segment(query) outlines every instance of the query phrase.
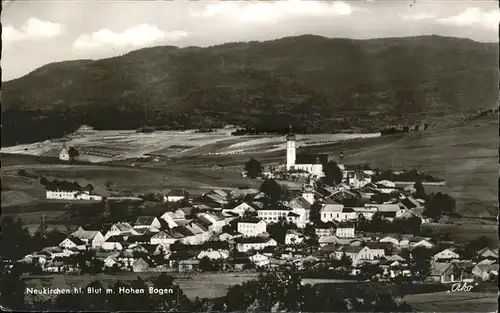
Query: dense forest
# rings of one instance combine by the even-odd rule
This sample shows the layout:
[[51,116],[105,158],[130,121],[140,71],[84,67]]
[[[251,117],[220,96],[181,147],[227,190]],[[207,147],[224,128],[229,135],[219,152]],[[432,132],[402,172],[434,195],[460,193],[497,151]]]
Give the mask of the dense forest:
[[498,77],[497,63],[498,45],[475,42],[467,39],[432,36],[362,40],[332,39],[317,36],[306,35],[261,42],[230,43],[205,48],[195,47],[179,48],[170,46],[141,49],[118,57],[94,61],[90,60],[69,61],[45,65],[23,77],[2,84],[2,145],[39,141],[70,133],[83,124],[99,129],[136,129],[148,125],[157,129],[214,128],[229,124],[255,129],[284,128],[292,124],[303,132],[374,131],[394,125],[412,125],[430,117],[445,117],[451,114],[487,109],[497,105]]

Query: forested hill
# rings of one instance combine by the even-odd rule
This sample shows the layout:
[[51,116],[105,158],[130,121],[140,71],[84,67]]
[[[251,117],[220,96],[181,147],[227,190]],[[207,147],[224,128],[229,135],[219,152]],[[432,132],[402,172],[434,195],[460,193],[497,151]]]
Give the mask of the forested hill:
[[[135,128],[145,124],[167,128],[198,127],[213,127],[228,123],[255,126],[272,124],[278,127],[292,123],[309,131],[334,131],[347,128],[372,130],[396,123],[417,122],[425,117],[490,108],[497,105],[498,81],[498,45],[481,43],[465,39],[431,36],[366,40],[332,39],[317,36],[306,35],[263,42],[230,43],[206,48],[195,47],[179,48],[170,46],[141,49],[118,57],[94,61],[86,60],[63,62],[46,65],[21,78],[2,84],[2,121],[3,133],[26,127],[25,122],[35,120],[37,124],[57,121],[59,127],[71,128],[75,125],[86,124],[99,128]],[[15,137],[7,140],[21,142],[34,139]]]

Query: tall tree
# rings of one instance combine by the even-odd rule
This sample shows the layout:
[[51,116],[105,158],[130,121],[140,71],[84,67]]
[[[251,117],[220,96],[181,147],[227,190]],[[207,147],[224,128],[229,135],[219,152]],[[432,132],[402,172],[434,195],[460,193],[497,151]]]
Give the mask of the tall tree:
[[251,156],[250,160],[245,163],[244,170],[246,171],[247,175],[247,177],[254,179],[260,176],[262,172],[262,164],[258,161],[252,157]]
[[19,266],[15,266],[9,269],[3,266],[2,266],[0,274],[0,303],[4,308],[12,310],[21,310],[25,309],[26,305],[24,300],[25,290],[25,283],[23,279],[21,279],[21,270]]
[[68,150],[68,154],[71,161],[75,160],[79,155],[79,151],[75,148],[74,147],[70,147]]
[[343,175],[342,171],[338,165],[335,161],[332,160],[328,162],[323,170],[325,176],[323,179],[326,184],[331,185],[336,185],[341,183],[342,181]]
[[267,196],[272,203],[276,203],[278,201],[283,199],[284,194],[284,190],[281,185],[280,185],[273,179],[267,179],[261,184],[260,189],[260,191],[267,195]]
[[414,183],[414,187],[416,191],[415,194],[416,197],[422,199],[426,199],[426,196],[425,189],[421,180],[418,180]]

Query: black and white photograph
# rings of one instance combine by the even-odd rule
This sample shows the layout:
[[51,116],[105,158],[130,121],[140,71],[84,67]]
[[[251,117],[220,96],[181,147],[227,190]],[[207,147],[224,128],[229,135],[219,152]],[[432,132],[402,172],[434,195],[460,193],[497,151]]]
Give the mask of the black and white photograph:
[[279,0],[275,1],[3,0],[1,18],[1,150],[0,307],[2,311],[125,312],[498,312],[500,146],[499,142],[499,2],[492,0]]

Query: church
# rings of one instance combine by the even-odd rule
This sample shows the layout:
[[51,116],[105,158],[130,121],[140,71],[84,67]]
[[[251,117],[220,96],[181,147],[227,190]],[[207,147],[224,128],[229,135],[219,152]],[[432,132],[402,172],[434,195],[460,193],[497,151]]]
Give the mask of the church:
[[328,156],[324,154],[319,155],[303,154],[297,154],[296,149],[296,136],[292,133],[292,128],[290,125],[289,131],[286,137],[286,143],[287,141],[286,149],[287,153],[286,158],[286,167],[287,171],[300,170],[305,171],[312,175],[319,177],[324,176],[323,168],[328,162]]

